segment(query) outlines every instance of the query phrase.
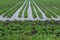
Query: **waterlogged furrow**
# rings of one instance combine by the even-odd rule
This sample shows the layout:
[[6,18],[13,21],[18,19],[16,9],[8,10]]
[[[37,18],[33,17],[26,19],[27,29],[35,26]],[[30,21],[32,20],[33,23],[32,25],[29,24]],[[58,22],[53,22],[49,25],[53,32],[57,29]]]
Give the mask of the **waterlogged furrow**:
[[39,12],[39,8],[33,3],[34,6],[40,18],[44,18],[43,17],[40,11]]
[[47,1],[46,0],[47,4],[47,5],[49,8],[53,13],[53,14],[57,16],[58,15],[60,15],[60,9],[58,10],[59,9],[54,9],[57,7],[53,8],[55,7]]
[[19,3],[13,7],[4,13],[3,17],[11,17],[14,13],[22,4],[23,3]]
[[59,8],[55,6],[53,6],[55,5],[49,2],[50,1],[45,0],[46,3],[50,5],[48,6],[50,6],[57,11],[60,12],[60,8]]
[[41,19],[40,18],[38,15],[37,11],[33,5],[32,4],[35,14],[36,12],[37,19]]
[[32,13],[31,5],[30,4],[30,0],[29,2],[28,13],[28,18],[31,19],[33,18]]
[[[52,11],[53,9],[52,7],[50,7],[50,5],[47,4],[46,6],[46,3],[40,1],[38,1],[37,4],[39,5],[48,18],[51,18],[52,16],[54,17],[57,18],[56,14],[54,13],[54,11]],[[51,9],[52,8],[52,10]],[[48,6],[48,7],[47,7]],[[50,7],[50,8],[49,7]]]
[[12,21],[12,19],[11,18],[3,17],[4,15],[13,9],[21,3],[19,3],[13,7],[4,13],[0,16],[0,20],[5,21],[9,20]]
[[[47,2],[47,0],[41,0],[37,2],[38,4],[40,3],[40,5],[42,5],[45,6],[46,9],[47,9],[47,11],[49,11],[49,13],[47,13],[53,15],[56,19],[58,15],[57,14],[59,14],[59,12],[51,6],[54,6],[50,4],[49,2]],[[41,7],[44,8],[44,7]],[[38,3],[38,2],[40,2]],[[37,1],[37,0],[36,0]],[[45,14],[46,14],[46,13]]]
[[[51,18],[53,16],[52,13],[49,8],[45,6],[40,2],[39,2],[38,6],[39,4],[39,6],[48,18]],[[55,16],[56,16],[56,15],[55,14]]]
[[35,10],[32,4],[32,3],[31,1],[31,6],[33,18],[37,18],[37,16],[34,10]]
[[24,7],[27,5],[25,4],[22,8],[18,16],[21,17],[22,17],[22,13],[24,9]]
[[[57,15],[58,14],[58,12],[55,13],[55,12],[52,11],[47,4],[49,4],[47,3],[46,5],[44,1],[42,4],[44,3],[44,5],[43,6],[45,6],[46,9],[48,10],[50,14],[52,13],[52,15],[54,15],[54,16],[52,16],[52,18],[51,19],[57,21],[57,20],[60,20],[60,18],[59,15]],[[39,3],[41,3],[42,1],[39,2],[38,0]],[[53,9],[52,5],[51,8]],[[47,8],[46,6],[48,6]],[[40,4],[41,5],[41,4]],[[42,7],[43,8],[43,7]],[[56,13],[57,13],[57,14]],[[57,17],[57,18],[56,18]]]
[[39,17],[42,18],[43,18],[41,13],[38,8],[34,5],[34,2],[33,5],[35,8]]
[[53,12],[56,12],[54,13],[56,16],[60,16],[60,8],[57,8],[56,5],[53,4],[47,1],[45,2],[47,2],[49,7],[50,7]]
[[47,17],[43,11],[42,12],[41,8],[39,8],[37,4],[34,2],[35,6],[38,8],[41,13],[43,17],[43,19],[47,19]]
[[53,17],[57,18],[57,16],[58,12],[57,12],[53,9],[49,8],[53,16]]
[[17,19],[20,18],[18,17],[19,13],[25,4],[27,2],[25,1],[21,7],[15,12],[11,18],[12,18],[12,20]]
[[48,2],[48,5],[53,12],[55,12],[55,14],[60,16],[60,9],[55,7],[51,4]]
[[24,18],[24,13],[26,9],[28,4],[26,2],[26,5],[23,10],[22,15],[21,19],[22,18]]

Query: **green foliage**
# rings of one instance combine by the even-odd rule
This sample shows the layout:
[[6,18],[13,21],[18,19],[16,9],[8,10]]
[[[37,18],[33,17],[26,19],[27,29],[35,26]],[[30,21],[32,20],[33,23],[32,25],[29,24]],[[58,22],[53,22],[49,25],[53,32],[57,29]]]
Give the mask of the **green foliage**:
[[[43,21],[12,21],[12,22],[11,21],[2,22],[2,21],[0,21],[0,40],[8,40],[9,39],[9,40],[38,40],[41,39],[41,40],[48,40],[49,39],[49,40],[59,40],[60,39],[60,25],[58,25],[54,23],[55,24],[51,23],[51,24],[47,24],[47,25],[45,24],[47,21],[44,22]],[[52,24],[53,24],[53,25]]]

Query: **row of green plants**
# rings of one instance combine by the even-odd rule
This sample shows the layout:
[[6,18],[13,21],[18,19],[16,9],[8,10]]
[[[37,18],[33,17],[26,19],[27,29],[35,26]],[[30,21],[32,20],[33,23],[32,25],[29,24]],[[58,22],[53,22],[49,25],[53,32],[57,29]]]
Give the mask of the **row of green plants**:
[[[58,17],[55,15],[59,15],[59,12],[54,9],[53,8],[52,4],[51,6],[50,3],[43,1],[38,1],[36,0],[35,3],[38,3],[37,4],[46,15],[49,19],[50,18],[53,16],[54,17]],[[37,1],[38,2],[36,2],[36,1]]]
[[[26,1],[25,5],[24,5],[19,14],[19,17],[22,17],[22,13],[23,13],[25,6],[27,9],[26,4],[28,7],[28,1]],[[25,8],[25,10],[26,10],[26,9]],[[25,15],[25,12],[24,13]],[[27,15],[27,14],[26,13],[26,15]]]
[[24,13],[24,17],[27,18],[28,16],[28,10],[29,4],[29,0],[27,0],[27,6]]
[[19,2],[12,10],[8,10],[10,11],[8,12],[4,15],[2,16],[7,17],[5,16],[9,17],[13,16],[13,15],[22,5],[24,1],[23,2]]
[[[55,14],[60,15],[59,13],[60,13],[60,9],[58,7],[56,7],[58,5],[57,2],[55,1],[57,5],[54,5],[55,3],[53,3],[54,1],[51,4],[48,0],[45,1],[42,4],[43,4],[48,7],[47,8],[49,8],[50,10],[53,10],[51,12],[54,12]],[[55,6],[56,8],[54,8]],[[58,8],[57,10],[56,8]],[[45,5],[48,4],[48,5]],[[45,3],[47,3],[45,4]],[[57,1],[58,1],[58,0]]]
[[5,0],[0,0],[1,1],[3,2],[0,2],[0,6],[1,4],[0,9],[0,15],[4,13],[8,10],[15,6],[19,1],[15,0],[16,1],[12,0],[7,0],[3,1]]
[[40,3],[40,1],[36,2],[35,3],[40,7],[38,8],[42,8],[41,9],[49,19],[52,15],[50,14],[50,10],[49,12],[45,6],[42,6],[44,5]]
[[47,1],[51,4],[60,9],[60,5],[58,4],[60,4],[60,0],[45,0]]
[[32,5],[33,5],[37,12],[39,17],[42,18],[43,18],[41,13],[34,3],[33,2],[32,0]]
[[[43,11],[48,17],[49,18],[53,17],[52,16],[56,18],[58,17],[55,15],[53,10],[51,10],[51,8],[47,3],[47,6],[45,6],[45,3],[43,7],[42,5],[41,8]],[[41,4],[43,5],[43,3]],[[49,7],[48,8],[48,6],[49,6]],[[43,8],[44,7],[46,8]]]
[[34,10],[35,10],[33,7],[32,3],[31,1],[31,6],[33,18],[37,18],[37,16]]

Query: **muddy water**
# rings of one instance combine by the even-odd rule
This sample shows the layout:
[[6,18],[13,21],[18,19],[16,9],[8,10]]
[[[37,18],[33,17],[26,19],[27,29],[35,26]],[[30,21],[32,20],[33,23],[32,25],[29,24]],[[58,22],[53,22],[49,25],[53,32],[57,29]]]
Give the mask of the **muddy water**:
[[43,19],[47,19],[47,17],[43,11],[42,12],[41,8],[39,8],[37,4],[34,2],[35,5],[41,13],[43,17]]
[[30,0],[29,2],[28,13],[28,18],[31,19],[33,18],[32,11],[30,3]]
[[19,15],[20,12],[24,5],[25,5],[26,1],[25,1],[21,7],[17,10],[11,18],[13,20],[19,19],[18,15]]
[[37,16],[36,20],[37,18],[38,20],[41,19],[38,15],[38,14],[34,6],[33,7],[33,8]]
[[22,17],[20,18],[24,18],[24,13],[26,9],[27,5],[27,3],[22,13]]

